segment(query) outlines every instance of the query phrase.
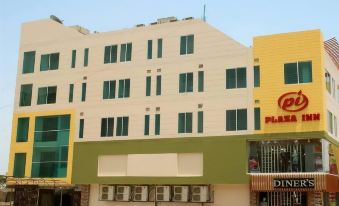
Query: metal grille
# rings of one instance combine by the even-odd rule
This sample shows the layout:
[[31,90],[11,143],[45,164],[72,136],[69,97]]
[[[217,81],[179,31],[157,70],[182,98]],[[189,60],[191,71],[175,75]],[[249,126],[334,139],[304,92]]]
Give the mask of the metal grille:
[[267,193],[268,202],[268,206],[293,206],[295,202],[299,203],[306,202],[305,196],[300,192],[271,192]]

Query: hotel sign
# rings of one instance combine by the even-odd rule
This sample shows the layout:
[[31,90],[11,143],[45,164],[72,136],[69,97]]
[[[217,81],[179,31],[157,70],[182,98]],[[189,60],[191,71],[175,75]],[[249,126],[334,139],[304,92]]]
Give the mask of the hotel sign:
[[[308,97],[304,94],[303,95],[302,90],[298,91],[300,92],[288,92],[283,94],[279,97],[277,102],[279,107],[280,108],[285,111],[291,113],[299,112],[308,107],[309,101]],[[265,122],[266,124],[273,123],[294,122],[303,121],[303,122],[308,121],[319,121],[320,119],[320,113],[305,113],[300,115],[290,114],[274,116],[266,116],[265,118]]]
[[314,188],[315,186],[315,182],[314,178],[302,178],[298,179],[273,179],[273,187],[276,188]]

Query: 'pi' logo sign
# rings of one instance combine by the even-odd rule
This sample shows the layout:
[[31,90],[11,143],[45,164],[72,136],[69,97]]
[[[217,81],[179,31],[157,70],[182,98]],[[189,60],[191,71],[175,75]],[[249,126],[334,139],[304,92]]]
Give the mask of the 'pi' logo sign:
[[303,95],[301,90],[298,92],[289,92],[284,94],[279,97],[278,102],[279,107],[284,110],[290,112],[296,112],[300,111],[304,109],[308,106],[308,100],[307,96]]

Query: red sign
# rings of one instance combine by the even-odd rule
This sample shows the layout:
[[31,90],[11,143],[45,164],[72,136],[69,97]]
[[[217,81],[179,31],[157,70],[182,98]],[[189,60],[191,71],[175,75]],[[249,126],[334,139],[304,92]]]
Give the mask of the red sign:
[[296,112],[300,111],[304,109],[308,106],[308,99],[306,95],[302,94],[302,93],[301,89],[299,92],[289,92],[284,94],[279,97],[278,102],[279,107],[284,110],[290,112]]

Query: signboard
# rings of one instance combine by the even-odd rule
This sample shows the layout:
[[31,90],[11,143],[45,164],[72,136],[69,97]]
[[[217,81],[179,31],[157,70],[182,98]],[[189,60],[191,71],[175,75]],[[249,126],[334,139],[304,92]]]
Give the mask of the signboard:
[[309,178],[291,179],[283,179],[279,178],[281,179],[273,179],[273,187],[276,188],[313,188],[315,187],[315,183],[314,178]]

